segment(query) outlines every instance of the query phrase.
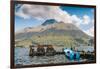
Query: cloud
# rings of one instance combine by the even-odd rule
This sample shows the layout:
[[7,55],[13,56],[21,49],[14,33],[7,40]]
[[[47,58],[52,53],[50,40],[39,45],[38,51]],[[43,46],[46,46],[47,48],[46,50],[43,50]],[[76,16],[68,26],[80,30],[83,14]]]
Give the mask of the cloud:
[[81,23],[85,24],[89,24],[90,22],[91,21],[89,16],[88,15],[84,15],[83,18],[83,22]]
[[[91,23],[94,24],[94,20],[93,19],[89,19],[91,18],[87,15],[85,15],[82,17],[81,18],[76,15],[72,15],[67,12],[63,10],[58,6],[54,6],[42,5],[34,5],[25,4],[21,5],[21,6],[18,11],[15,12],[15,15],[21,17],[25,19],[33,18],[39,20],[44,20],[44,21],[48,19],[54,19],[58,21],[58,22],[63,21],[65,23],[72,23],[78,27],[80,27],[80,25],[84,25],[82,24],[87,25]],[[93,36],[94,30],[93,31],[94,28],[93,27],[91,28],[90,29],[85,31],[85,33],[86,33]]]
[[90,17],[88,15],[84,15],[82,18],[82,19],[76,15],[71,15],[67,12],[63,10],[58,6],[51,6],[45,5],[47,6],[39,5],[33,5],[23,4],[20,9],[16,12],[15,13],[16,16],[19,16],[25,19],[32,18],[30,17],[40,20],[54,19],[58,21],[62,21],[66,23],[72,23],[77,25],[75,26],[79,26],[81,24],[89,24],[90,22]]
[[78,16],[75,15],[73,15],[71,16],[72,20],[72,24],[73,23],[77,26],[79,27],[81,22],[82,22],[82,18],[81,20]]
[[94,36],[94,26],[92,26],[92,27],[85,31],[84,32],[89,35],[92,36]]
[[[16,7],[15,15],[25,19],[28,19],[31,17],[27,14],[24,13],[24,11],[22,10],[24,7],[19,4]],[[18,12],[17,9],[18,9]],[[21,6],[21,7],[20,7]],[[20,7],[20,8],[19,7]]]
[[92,19],[91,22],[94,26],[94,19]]
[[30,17],[27,15],[22,13],[24,12],[21,11],[17,13],[14,14],[25,19],[29,19]]
[[72,23],[71,16],[70,14],[65,11],[61,10],[59,6],[50,6],[36,5],[31,5],[26,4],[22,5],[22,7],[18,10],[20,11],[15,12],[15,15],[18,16],[23,17],[25,19],[32,17],[32,18],[39,19],[44,19],[42,20],[51,19],[56,19],[58,21],[62,21],[66,23]]
[[79,26],[81,24],[89,24],[90,22],[91,21],[89,16],[87,15],[85,15],[81,18],[76,15],[71,15],[67,12],[63,10],[58,6],[49,6],[37,5],[33,5],[23,4],[20,9],[16,12],[15,13],[16,16],[19,16],[25,19],[31,18],[31,17],[39,20],[54,19],[56,19],[58,21],[62,21],[66,23],[72,23],[76,25],[77,26]]

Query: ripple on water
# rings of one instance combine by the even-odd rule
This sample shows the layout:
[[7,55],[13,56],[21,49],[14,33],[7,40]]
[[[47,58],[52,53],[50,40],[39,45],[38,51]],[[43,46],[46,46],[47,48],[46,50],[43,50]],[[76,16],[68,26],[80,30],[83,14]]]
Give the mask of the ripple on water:
[[57,63],[65,63],[70,61],[67,59],[66,59],[65,55],[61,55],[49,56],[38,56],[30,57],[28,56],[29,52],[29,48],[22,48],[16,47],[15,50],[15,64],[21,64],[25,65],[36,64],[44,64]]

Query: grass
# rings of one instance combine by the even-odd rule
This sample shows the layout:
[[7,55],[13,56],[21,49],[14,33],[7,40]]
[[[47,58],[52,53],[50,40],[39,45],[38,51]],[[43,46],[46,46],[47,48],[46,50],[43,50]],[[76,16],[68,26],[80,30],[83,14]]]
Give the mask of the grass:
[[[38,44],[50,44],[55,46],[63,46],[63,47],[69,47],[69,48],[77,46],[77,44],[79,41],[81,44],[82,42],[84,42],[84,44],[87,44],[85,43],[87,41],[85,40],[85,42],[84,42],[84,40],[79,40],[80,39],[77,40],[69,36],[52,36],[52,35],[48,35],[48,36],[32,36],[31,38],[28,39],[24,39],[24,40],[18,41],[16,42],[16,46],[25,46],[25,47],[29,47],[29,45],[32,45],[32,43],[38,43]],[[80,42],[81,41],[81,42]]]

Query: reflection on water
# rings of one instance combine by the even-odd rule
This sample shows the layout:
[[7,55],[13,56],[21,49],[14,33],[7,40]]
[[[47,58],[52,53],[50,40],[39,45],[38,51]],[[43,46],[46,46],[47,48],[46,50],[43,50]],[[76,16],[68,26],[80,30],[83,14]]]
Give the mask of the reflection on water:
[[[61,55],[49,56],[38,56],[30,57],[29,54],[29,48],[25,48],[17,47],[15,49],[15,64],[29,65],[34,64],[46,64],[59,63],[63,63],[72,62],[70,61],[67,59],[66,59],[65,55]],[[83,59],[79,61],[87,61],[85,59],[83,60]]]
[[41,57],[37,56],[32,57],[28,56],[29,52],[29,49],[27,48],[22,48],[16,47],[15,50],[15,64],[21,64],[25,65],[36,64],[41,64],[54,63],[66,63],[67,60],[64,55],[60,55],[50,56],[46,57],[48,56],[39,56]]

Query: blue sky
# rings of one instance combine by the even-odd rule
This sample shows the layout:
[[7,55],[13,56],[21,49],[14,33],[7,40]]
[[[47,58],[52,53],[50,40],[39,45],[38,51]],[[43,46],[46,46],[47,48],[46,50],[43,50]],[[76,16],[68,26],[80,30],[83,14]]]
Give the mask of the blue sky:
[[[79,7],[65,6],[60,6],[59,9],[58,7],[56,11],[54,9],[55,12],[53,13],[55,13],[58,9],[58,12],[59,10],[58,15],[57,15],[52,13],[51,15],[50,11],[47,15],[46,13],[45,16],[40,15],[42,16],[39,16],[38,14],[37,19],[35,16],[37,15],[35,15],[36,13],[35,11],[33,15],[33,12],[31,16],[31,14],[25,14],[25,16],[22,9],[26,7],[27,7],[27,6],[22,7],[22,5],[19,5],[15,10],[15,31],[17,31],[26,27],[33,27],[34,25],[34,27],[42,24],[46,19],[45,17],[47,17],[46,14],[47,16],[50,12],[51,16],[54,15],[56,15],[52,17],[55,17],[59,15],[59,12],[63,12],[61,13],[65,12],[65,16],[66,15],[68,15],[66,13],[68,13],[69,16],[73,16],[73,15],[77,16],[77,19],[83,21],[83,18],[86,14],[87,18],[86,16],[85,20],[89,19],[89,22],[91,22],[86,24],[84,23],[85,24],[81,23],[79,24],[79,28],[83,30],[84,31],[88,31],[86,33],[88,34],[89,33],[89,29],[93,28],[93,26],[94,26],[92,22],[94,19],[94,8],[89,8]],[[38,8],[34,8],[32,6],[33,9],[30,9],[28,6],[28,10],[29,11],[30,10],[34,11],[34,9],[35,9],[36,11],[37,9],[37,12],[40,11],[39,14],[40,12],[41,14],[41,8],[40,6],[40,10]],[[38,19],[38,18],[42,18],[40,17],[44,17],[44,19]],[[47,11],[42,10],[42,11],[46,12]],[[43,14],[45,13],[42,12],[42,13]],[[59,16],[58,20],[60,18]],[[17,16],[16,14],[17,12]]]
[[[94,8],[85,8],[79,7],[75,7],[67,6],[69,7],[63,6],[61,6],[61,9],[66,11],[72,15],[76,15],[80,18],[81,18],[85,15],[89,16],[91,20],[94,19],[94,12],[93,14]],[[91,24],[85,25],[84,24],[80,25],[80,27],[81,29],[86,30],[93,26],[93,24],[89,23]]]
[[78,7],[66,6],[68,7],[64,6],[61,6],[61,9],[66,11],[72,15],[74,15],[74,14],[80,17],[85,16],[83,15],[87,15],[91,17],[92,19],[94,17],[93,12],[94,9],[92,8],[88,8],[84,7],[86,8],[82,7]]
[[28,19],[24,19],[20,17],[16,16],[15,17],[15,31],[20,30],[27,27],[31,27],[40,25],[43,21],[41,20],[37,20],[32,18]]

